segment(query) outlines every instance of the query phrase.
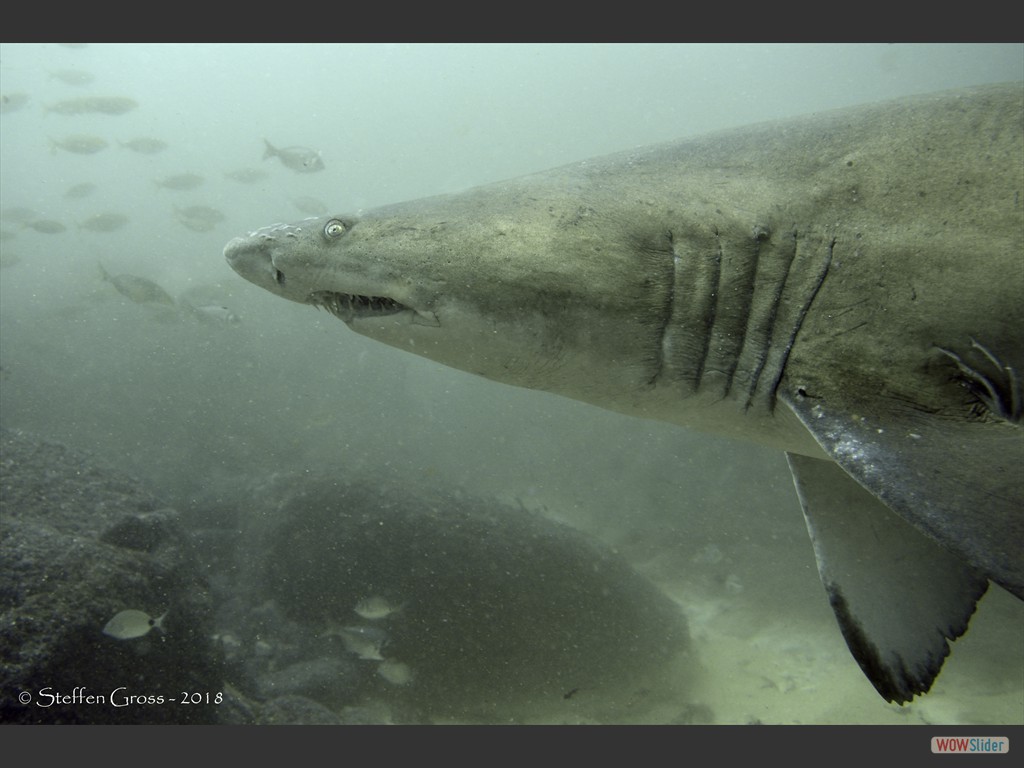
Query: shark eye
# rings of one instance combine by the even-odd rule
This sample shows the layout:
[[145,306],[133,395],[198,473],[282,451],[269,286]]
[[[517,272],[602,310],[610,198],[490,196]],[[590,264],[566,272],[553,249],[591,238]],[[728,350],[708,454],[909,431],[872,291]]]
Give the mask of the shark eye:
[[332,219],[324,226],[324,234],[329,238],[335,238],[343,234],[346,230],[346,225],[338,219]]

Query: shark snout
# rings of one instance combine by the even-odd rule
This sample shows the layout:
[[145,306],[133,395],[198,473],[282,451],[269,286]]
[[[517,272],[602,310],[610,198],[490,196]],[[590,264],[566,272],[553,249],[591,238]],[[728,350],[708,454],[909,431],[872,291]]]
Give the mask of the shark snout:
[[224,256],[230,266],[243,277],[248,277],[252,267],[258,264],[265,266],[270,264],[270,254],[258,243],[254,242],[251,237],[235,237],[226,244],[223,250]]
[[223,250],[224,257],[233,268],[235,268],[236,263],[240,262],[247,251],[248,239],[243,237],[235,237],[226,244]]
[[280,293],[280,287],[283,283],[283,274],[274,266],[272,254],[267,241],[250,237],[235,237],[225,245],[223,252],[225,258],[231,268],[242,277],[259,286],[276,293]]

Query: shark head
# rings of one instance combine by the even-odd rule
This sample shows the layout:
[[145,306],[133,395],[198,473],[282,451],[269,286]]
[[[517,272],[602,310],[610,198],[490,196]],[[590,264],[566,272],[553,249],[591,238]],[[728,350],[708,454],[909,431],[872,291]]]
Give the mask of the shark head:
[[[613,408],[625,393],[643,391],[658,375],[662,329],[657,322],[667,308],[672,255],[617,246],[594,235],[594,248],[603,258],[574,258],[587,228],[578,224],[563,234],[558,226],[533,227],[534,219],[555,216],[542,201],[481,206],[477,215],[453,215],[452,208],[469,204],[466,199],[454,196],[378,208],[362,216],[337,215],[269,226],[229,241],[224,250],[225,259],[238,274],[265,290],[292,301],[325,309],[358,333],[449,366],[509,384],[550,391]],[[565,249],[566,259],[553,263],[547,256],[560,236],[578,241]],[[491,191],[492,196],[516,196],[502,186]]]
[[276,224],[256,230],[243,237],[236,237],[225,246],[224,255],[234,270],[251,282],[283,298],[325,309],[348,324],[369,322],[372,327],[414,324],[438,326],[436,316],[427,308],[435,303],[436,295],[408,280],[404,281],[389,264],[378,261],[363,263],[340,244],[357,223],[353,217],[330,217],[325,219],[313,218],[290,224]]

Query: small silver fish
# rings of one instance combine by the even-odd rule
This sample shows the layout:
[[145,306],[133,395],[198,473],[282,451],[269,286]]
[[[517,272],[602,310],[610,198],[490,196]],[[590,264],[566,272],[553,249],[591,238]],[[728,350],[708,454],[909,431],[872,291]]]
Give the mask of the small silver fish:
[[187,207],[183,209],[176,207],[174,208],[177,220],[183,225],[194,231],[201,232],[212,231],[225,217],[221,211],[205,206],[198,205]]
[[216,224],[208,221],[187,218],[178,216],[178,221],[184,226],[196,232],[211,232],[216,228]]
[[126,97],[84,97],[57,102],[51,105],[43,105],[46,113],[52,112],[66,115],[97,114],[120,115],[138,107],[138,103],[133,99]]
[[11,207],[0,209],[0,220],[18,223],[25,225],[34,220],[39,219],[39,213],[31,208],[17,206],[19,207]]
[[120,612],[110,619],[103,629],[103,633],[116,639],[123,640],[141,637],[147,634],[154,628],[164,631],[162,623],[167,614],[166,612],[161,616],[154,618],[144,611],[132,609],[128,609]]
[[349,626],[340,628],[337,633],[341,638],[347,650],[356,654],[361,659],[383,661],[384,657],[380,653],[387,640],[387,636],[383,631],[374,627]]
[[199,205],[194,205],[182,209],[175,207],[175,211],[180,216],[206,221],[219,222],[224,220],[225,216],[221,211],[207,206]]
[[61,69],[59,70],[53,70],[49,71],[50,77],[57,79],[68,85],[77,86],[83,86],[91,83],[96,79],[93,74],[83,70],[67,69]]
[[10,113],[22,108],[27,104],[30,98],[28,94],[24,93],[6,93],[0,95],[0,113]]
[[396,604],[381,596],[370,596],[358,602],[354,609],[357,614],[363,618],[370,620],[377,620],[385,618],[400,610],[404,604]]
[[82,199],[92,194],[97,188],[95,184],[86,182],[71,186],[65,193],[64,196],[67,199]]
[[60,140],[50,138],[51,146],[51,154],[56,154],[58,148],[75,154],[94,154],[104,149],[108,146],[108,142],[100,137],[84,135],[72,135]]
[[59,221],[47,219],[38,219],[26,223],[25,226],[39,232],[47,234],[53,234],[65,232],[68,228]]
[[117,213],[101,213],[93,216],[78,224],[79,228],[97,232],[110,232],[121,228],[127,224],[129,220],[127,216]]
[[302,196],[291,200],[292,204],[299,210],[312,216],[321,216],[326,214],[328,210],[327,205],[315,197],[309,196]]
[[306,147],[295,146],[279,149],[273,146],[268,140],[264,139],[266,147],[263,156],[264,160],[273,157],[279,158],[282,164],[292,170],[299,173],[308,173],[320,171],[325,168],[320,152]]
[[406,685],[412,681],[413,675],[411,668],[405,663],[395,660],[384,660],[378,666],[377,671],[380,676],[393,685]]
[[139,137],[123,142],[119,142],[120,147],[129,149],[138,153],[151,155],[161,152],[169,146],[167,142],[159,139],[147,137]]
[[111,283],[118,292],[135,303],[143,304],[148,303],[174,305],[174,299],[158,285],[152,281],[135,275],[127,274],[111,275],[100,263],[101,276],[103,280]]
[[241,322],[240,317],[226,306],[213,304],[197,306],[194,306],[185,302],[181,302],[182,306],[191,313],[194,318],[200,322],[210,324],[216,324],[235,325]]
[[194,173],[183,173],[162,178],[155,181],[156,185],[165,189],[178,190],[190,190],[196,188],[204,182],[204,177]]
[[224,176],[229,179],[240,183],[251,184],[265,179],[270,175],[262,169],[246,168],[240,168],[229,172],[225,172]]

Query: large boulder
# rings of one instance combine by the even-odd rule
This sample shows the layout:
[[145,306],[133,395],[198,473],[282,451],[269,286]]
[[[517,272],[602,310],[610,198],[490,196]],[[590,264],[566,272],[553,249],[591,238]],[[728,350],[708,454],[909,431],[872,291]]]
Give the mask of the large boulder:
[[[276,688],[287,694],[301,693],[338,712],[384,702],[392,719],[404,722],[622,722],[645,717],[667,679],[677,697],[680,677],[695,668],[682,611],[613,551],[579,532],[534,513],[445,490],[401,487],[397,484],[308,477],[278,481],[251,507],[239,566],[240,596],[257,610],[236,611],[232,637],[262,638],[265,656],[273,660],[279,647],[287,657],[270,665],[287,671],[270,673],[252,667],[256,680],[248,687],[258,698]],[[344,659],[345,689],[306,682],[311,670],[327,669],[330,657]],[[293,658],[299,646],[307,660]]]

